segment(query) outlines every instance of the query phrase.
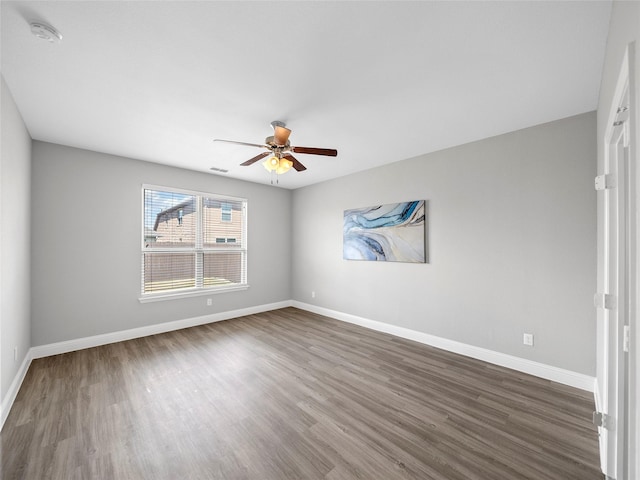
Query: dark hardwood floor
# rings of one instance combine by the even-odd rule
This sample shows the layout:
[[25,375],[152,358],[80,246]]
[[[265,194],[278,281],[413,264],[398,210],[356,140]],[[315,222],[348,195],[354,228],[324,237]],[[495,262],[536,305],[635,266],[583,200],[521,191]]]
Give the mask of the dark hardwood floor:
[[2,432],[2,480],[80,479],[137,480],[255,479],[259,480],[302,479],[581,480],[602,479],[598,466],[597,434],[591,422],[592,394],[395,337],[292,308],[280,310],[40,359],[33,361]]

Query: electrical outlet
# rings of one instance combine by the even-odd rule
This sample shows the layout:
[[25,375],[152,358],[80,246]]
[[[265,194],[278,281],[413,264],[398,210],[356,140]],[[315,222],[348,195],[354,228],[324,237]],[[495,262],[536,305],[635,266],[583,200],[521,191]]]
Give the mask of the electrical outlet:
[[311,294],[311,298],[315,298],[316,294],[315,291],[312,291]]
[[529,346],[533,346],[534,344],[534,336],[533,334],[525,333],[523,335],[523,344]]
[[212,306],[212,300],[211,298],[207,298],[207,306]]

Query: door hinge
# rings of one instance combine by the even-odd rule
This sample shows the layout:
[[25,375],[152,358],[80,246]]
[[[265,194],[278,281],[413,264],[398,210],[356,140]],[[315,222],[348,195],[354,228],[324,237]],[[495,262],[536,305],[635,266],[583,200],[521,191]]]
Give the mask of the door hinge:
[[630,329],[629,325],[624,325],[623,328],[623,351],[628,353],[630,348]]
[[597,191],[615,188],[615,185],[613,175],[609,174],[603,174],[595,177],[595,188]]
[[611,423],[611,416],[607,414],[601,412],[593,411],[593,424],[598,427],[601,427],[605,429],[610,429]]
[[606,294],[600,294],[598,293],[594,295],[594,304],[596,308],[600,308],[610,310],[614,309],[616,304],[614,295]]

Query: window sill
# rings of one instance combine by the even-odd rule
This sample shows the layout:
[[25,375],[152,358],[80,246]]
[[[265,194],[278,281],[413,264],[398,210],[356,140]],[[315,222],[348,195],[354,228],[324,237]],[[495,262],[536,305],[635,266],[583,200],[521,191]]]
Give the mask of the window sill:
[[220,287],[213,289],[203,289],[193,290],[176,293],[166,293],[148,294],[138,298],[140,303],[147,303],[185,298],[203,296],[207,296],[230,292],[247,290],[250,286],[246,284],[244,285],[237,285],[226,287]]

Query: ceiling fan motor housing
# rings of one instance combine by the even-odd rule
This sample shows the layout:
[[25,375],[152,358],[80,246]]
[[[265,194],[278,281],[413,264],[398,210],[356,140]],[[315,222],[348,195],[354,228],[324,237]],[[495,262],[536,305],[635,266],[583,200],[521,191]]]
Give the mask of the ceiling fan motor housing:
[[275,140],[275,136],[269,136],[265,138],[265,143],[270,146],[274,147],[278,146],[279,147],[286,147],[284,148],[290,147],[290,143],[289,139],[284,145],[278,145]]

